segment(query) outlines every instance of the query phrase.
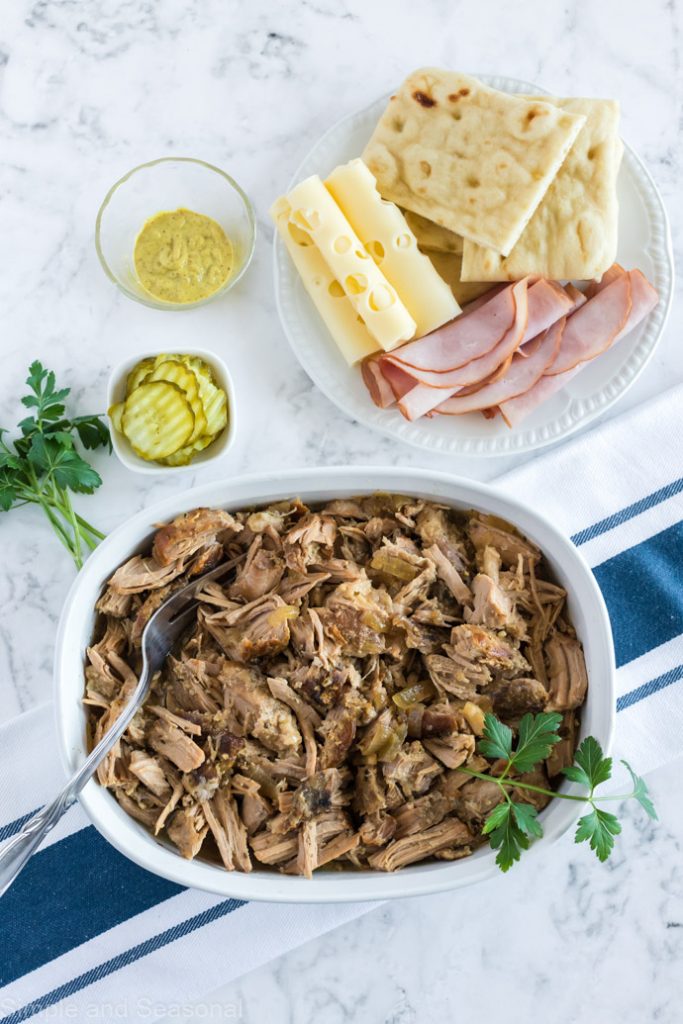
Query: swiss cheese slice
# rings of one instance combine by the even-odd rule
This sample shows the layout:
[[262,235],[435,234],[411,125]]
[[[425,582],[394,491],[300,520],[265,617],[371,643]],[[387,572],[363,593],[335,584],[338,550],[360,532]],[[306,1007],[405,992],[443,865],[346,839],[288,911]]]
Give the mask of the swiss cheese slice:
[[311,176],[295,186],[286,197],[291,207],[290,223],[308,233],[313,240],[335,279],[339,282],[355,311],[361,317],[370,333],[385,351],[390,351],[415,335],[416,323],[394,288],[371,258],[337,204],[318,176]]
[[325,181],[325,185],[357,235],[388,281],[393,287],[416,324],[416,338],[425,335],[458,315],[460,308],[449,287],[437,273],[427,257],[420,252],[415,236],[397,205],[382,199],[376,187],[376,179],[361,159],[356,159],[337,167]]
[[381,349],[378,342],[372,337],[354,309],[308,233],[290,222],[291,208],[286,199],[280,198],[271,209],[271,214],[285,246],[301,278],[302,282],[345,360],[351,365]]

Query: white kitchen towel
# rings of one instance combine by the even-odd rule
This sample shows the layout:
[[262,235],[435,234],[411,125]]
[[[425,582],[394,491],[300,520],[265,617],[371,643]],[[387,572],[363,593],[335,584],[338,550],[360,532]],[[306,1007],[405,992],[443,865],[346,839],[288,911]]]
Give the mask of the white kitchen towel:
[[[17,1024],[36,1015],[154,1017],[157,1010],[180,1017],[184,1005],[274,957],[370,909],[374,904],[294,907],[228,900],[183,888],[145,872],[119,854],[100,837],[78,807],[69,812],[0,903],[0,1024]],[[641,773],[683,753],[683,387],[679,387],[562,447],[543,455],[498,481],[501,487],[538,508],[567,533],[589,561],[606,598],[615,637],[618,696],[617,754],[628,757]],[[53,794],[61,776],[49,704],[26,714],[0,730],[0,841],[16,832],[27,815]],[[222,1006],[222,1018],[238,1017],[240,1007]]]

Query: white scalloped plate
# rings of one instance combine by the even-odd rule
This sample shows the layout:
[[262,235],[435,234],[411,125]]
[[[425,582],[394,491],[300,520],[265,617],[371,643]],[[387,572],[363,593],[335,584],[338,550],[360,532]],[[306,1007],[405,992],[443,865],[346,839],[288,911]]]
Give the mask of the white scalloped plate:
[[[281,322],[295,355],[316,385],[347,415],[381,433],[428,450],[453,455],[504,455],[529,451],[564,438],[612,406],[642,372],[653,353],[666,324],[673,293],[673,259],[669,223],[662,199],[648,171],[635,153],[626,144],[618,180],[618,192],[620,207],[618,261],[627,268],[639,267],[658,290],[661,302],[645,321],[616,347],[585,367],[565,389],[542,406],[519,429],[509,430],[499,418],[487,421],[479,414],[406,421],[397,410],[380,410],[372,404],[358,369],[347,367],[305,291],[281,241],[276,237],[274,252],[276,298]],[[311,174],[326,175],[337,165],[360,155],[389,99],[385,95],[369,107],[338,122],[316,143],[295,174],[291,186]],[[495,88],[513,93],[542,93],[537,86],[519,80],[481,75],[480,79]]]

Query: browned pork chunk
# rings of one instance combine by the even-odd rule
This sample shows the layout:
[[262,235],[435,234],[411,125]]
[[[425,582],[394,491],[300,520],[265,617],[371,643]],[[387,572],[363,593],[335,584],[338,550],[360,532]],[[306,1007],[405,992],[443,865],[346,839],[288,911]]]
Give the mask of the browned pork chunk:
[[545,645],[545,651],[547,658],[550,699],[548,705],[548,710],[564,711],[577,708],[585,701],[588,682],[583,649],[577,640],[564,634],[556,633]]

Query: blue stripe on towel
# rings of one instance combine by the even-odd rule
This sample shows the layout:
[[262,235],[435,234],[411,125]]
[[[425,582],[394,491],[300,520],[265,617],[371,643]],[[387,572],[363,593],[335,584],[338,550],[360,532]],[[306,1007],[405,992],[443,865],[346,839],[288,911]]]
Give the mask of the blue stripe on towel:
[[679,522],[637,545],[622,552],[597,566],[593,570],[608,607],[614,638],[617,668],[625,664],[683,633],[683,522]]
[[0,1024],[18,1024],[36,1014],[75,994],[90,985],[212,922],[223,917],[244,905],[244,901],[228,899],[117,955],[6,1016],[0,1019]]
[[0,932],[3,949],[0,966],[0,985],[6,985],[118,924],[183,891],[183,887],[145,871],[113,848],[91,825],[38,852],[30,861],[0,901]]
[[678,665],[654,679],[647,682],[623,695],[617,699],[617,711],[621,711],[639,702],[653,694],[683,679],[683,665]]
[[32,811],[0,827],[0,843],[11,837],[21,830],[22,827],[33,817],[37,814],[40,808],[37,808]]
[[647,496],[590,526],[586,529],[575,534],[571,538],[575,545],[579,546],[598,536],[603,534],[642,513],[648,509],[662,503],[670,498],[683,491],[683,478],[679,478]]

